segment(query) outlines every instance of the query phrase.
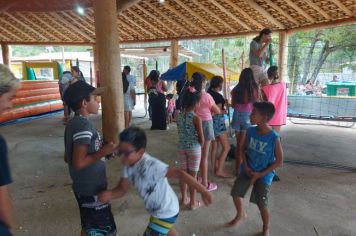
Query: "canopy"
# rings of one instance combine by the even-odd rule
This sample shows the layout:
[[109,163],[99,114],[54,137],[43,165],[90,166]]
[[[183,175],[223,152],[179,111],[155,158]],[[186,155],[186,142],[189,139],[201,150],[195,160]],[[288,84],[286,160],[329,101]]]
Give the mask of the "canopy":
[[[208,81],[209,80],[214,76],[219,76],[223,77],[223,68],[214,64],[203,63],[191,62],[184,62],[176,67],[169,70],[161,75],[161,79],[163,80],[170,81],[175,81],[182,80],[185,76],[187,73],[189,80],[194,72],[199,72],[205,75]],[[227,69],[226,72],[227,80],[233,80],[237,81],[239,78],[239,74]]]

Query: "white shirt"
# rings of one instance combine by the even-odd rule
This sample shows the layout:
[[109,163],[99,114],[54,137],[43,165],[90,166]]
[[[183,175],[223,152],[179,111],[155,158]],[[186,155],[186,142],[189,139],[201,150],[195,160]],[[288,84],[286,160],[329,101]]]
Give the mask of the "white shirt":
[[133,184],[141,198],[143,198],[146,210],[154,217],[162,219],[173,217],[179,213],[179,205],[178,198],[168,182],[166,175],[168,170],[168,165],[155,158],[151,157],[149,154],[145,153],[139,161],[132,166],[125,166],[123,172],[123,177],[128,179]]
[[133,88],[136,88],[136,77],[130,74],[129,73],[126,77],[128,81]]

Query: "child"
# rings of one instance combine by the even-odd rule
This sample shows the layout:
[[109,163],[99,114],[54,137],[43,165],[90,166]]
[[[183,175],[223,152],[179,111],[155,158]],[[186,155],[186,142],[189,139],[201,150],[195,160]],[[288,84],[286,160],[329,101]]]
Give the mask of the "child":
[[242,161],[240,150],[242,150],[242,145],[244,144],[246,135],[246,131],[250,126],[250,116],[253,106],[254,102],[258,101],[259,97],[259,88],[254,78],[252,69],[246,68],[241,71],[239,82],[234,88],[231,93],[232,97],[232,105],[234,108],[233,116],[231,126],[235,131],[236,141],[236,151],[235,155],[236,159],[236,165],[237,175],[239,172],[239,166],[241,165]]
[[167,94],[166,97],[167,101],[168,99],[167,112],[167,124],[171,124],[173,120],[173,115],[175,108],[175,102],[174,95],[172,94]]
[[122,73],[123,92],[124,96],[124,112],[125,128],[127,128],[130,126],[132,118],[132,111],[136,102],[135,99],[136,99],[135,90],[132,83],[130,83],[127,79],[127,75],[124,73]]
[[[6,142],[0,134],[0,236],[9,236],[11,235],[10,231],[13,226],[11,197],[10,196],[8,186],[12,181],[9,168],[8,161],[8,151]],[[17,90],[20,84],[8,67],[4,65],[0,64],[0,114],[13,106],[11,101],[15,96]]]
[[267,71],[269,83],[268,85],[263,86],[262,90],[265,96],[265,100],[271,102],[274,106],[276,111],[274,117],[269,121],[269,125],[277,132],[280,133],[281,129],[281,126],[286,124],[287,110],[287,97],[286,84],[279,80],[278,66],[271,66]]
[[112,143],[104,145],[99,133],[88,119],[90,114],[97,114],[99,106],[96,96],[102,93],[102,89],[96,89],[83,81],[80,80],[69,86],[64,95],[64,99],[66,103],[75,113],[75,117],[70,120],[66,126],[64,138],[65,140],[65,160],[68,164],[70,175],[73,182],[73,189],[80,211],[82,230],[82,235],[116,235],[116,227],[110,205],[106,203],[102,203],[98,201],[98,193],[107,189],[106,168],[106,156],[112,154],[118,146]]
[[[204,138],[202,128],[202,121],[194,112],[195,109],[200,100],[200,93],[196,91],[193,87],[188,87],[185,92],[182,102],[182,112],[178,115],[177,124],[178,132],[179,136],[178,145],[178,151],[180,162],[181,169],[189,173],[192,177],[196,179],[199,168],[201,156],[201,146],[204,142]],[[185,205],[189,203],[189,207],[193,210],[201,206],[200,202],[195,200],[195,191],[193,188],[189,188],[190,198],[187,198],[187,184],[181,181],[180,186],[182,198],[181,203]]]
[[196,90],[201,93],[201,99],[198,105],[195,110],[197,116],[201,118],[203,126],[204,142],[202,146],[202,152],[201,159],[200,168],[202,183],[209,191],[213,191],[217,189],[216,183],[208,182],[208,158],[209,148],[212,140],[215,140],[215,136],[214,134],[212,113],[218,114],[220,113],[220,109],[215,103],[213,99],[210,94],[205,92],[206,84],[206,80],[204,75],[198,72],[197,72],[192,75],[192,80],[191,85]]
[[269,102],[256,102],[253,106],[253,110],[250,117],[251,123],[257,125],[248,129],[246,141],[244,145],[242,154],[243,162],[241,173],[237,178],[231,191],[231,195],[233,199],[237,212],[236,217],[226,225],[231,226],[236,225],[247,216],[246,215],[242,203],[242,199],[250,187],[253,186],[250,201],[256,204],[259,208],[263,223],[263,236],[269,236],[269,213],[267,208],[268,204],[268,198],[273,178],[275,174],[275,169],[281,165],[283,160],[283,153],[279,135],[268,125],[268,121],[273,117],[275,110],[273,104]]
[[123,175],[118,184],[114,189],[102,192],[99,196],[101,202],[108,202],[112,199],[124,196],[132,183],[139,195],[143,198],[146,209],[151,215],[149,224],[145,231],[144,236],[151,236],[157,235],[161,236],[168,235],[174,236],[178,235],[173,226],[177,219],[179,212],[179,205],[177,197],[166,178],[177,178],[185,182],[191,187],[195,189],[201,193],[205,204],[210,204],[212,200],[211,194],[207,192],[203,186],[198,183],[195,179],[183,171],[176,168],[171,168],[167,165],[159,160],[151,156],[145,152],[147,141],[146,134],[140,128],[134,127],[130,127],[122,132],[119,137],[120,141],[119,145],[118,154],[121,158],[123,164],[125,165]]

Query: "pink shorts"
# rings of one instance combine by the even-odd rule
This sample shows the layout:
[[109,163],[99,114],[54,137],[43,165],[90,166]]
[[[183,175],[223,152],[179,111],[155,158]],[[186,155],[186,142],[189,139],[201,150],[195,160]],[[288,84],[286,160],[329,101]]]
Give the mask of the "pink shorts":
[[199,170],[200,163],[201,157],[201,149],[200,147],[198,148],[183,150],[178,150],[180,165],[181,169],[194,172],[198,172]]

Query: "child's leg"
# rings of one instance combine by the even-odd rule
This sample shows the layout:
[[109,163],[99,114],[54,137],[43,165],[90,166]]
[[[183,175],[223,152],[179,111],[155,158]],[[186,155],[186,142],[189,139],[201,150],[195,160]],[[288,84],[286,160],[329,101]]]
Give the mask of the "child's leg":
[[201,161],[200,166],[201,175],[202,179],[202,184],[207,187],[208,187],[208,161],[209,149],[211,141],[209,140],[208,140],[204,142],[202,149]]
[[[194,178],[198,177],[197,176],[197,172],[199,171],[199,167],[201,159],[201,149],[199,146],[198,148],[192,149],[188,151],[187,150],[188,160],[188,171],[190,175]],[[196,192],[194,188],[189,187],[190,199],[190,208],[193,209],[200,207],[200,202],[195,200],[195,196]]]
[[[178,152],[180,163],[180,168],[183,170],[187,171],[188,169],[188,159],[185,150],[179,150]],[[181,200],[181,204],[184,205],[188,204],[189,203],[189,199],[187,197],[187,184],[184,182],[180,181]]]
[[246,219],[246,214],[243,205],[242,198],[238,197],[234,197],[233,200],[235,208],[237,212],[235,217],[229,222],[225,225],[227,226],[230,227],[237,226],[245,217]]
[[239,174],[240,168],[241,163],[242,165],[243,160],[241,154],[241,153],[245,151],[243,149],[242,151],[246,138],[246,131],[241,131],[239,137],[239,141],[238,146],[239,144],[238,151],[238,155],[236,161],[236,168]]
[[174,227],[172,227],[168,233],[168,236],[179,236],[178,232],[176,231]]
[[241,162],[239,158],[241,156],[239,155],[240,149],[240,133],[242,132],[238,131],[235,131],[236,144],[235,153],[235,163],[237,175],[239,174],[239,173]]
[[265,207],[259,207],[260,212],[263,223],[263,236],[269,236],[269,212],[267,208]]
[[129,112],[125,111],[124,114],[125,128],[128,128],[129,126]]
[[211,159],[211,167],[213,171],[213,173],[216,173],[217,169],[216,166],[216,158],[217,148],[218,144],[217,141],[211,141],[210,157]]
[[218,161],[216,174],[217,176],[225,178],[230,176],[224,171],[224,167],[227,156],[230,150],[230,146],[228,138],[227,132],[225,132],[218,137],[218,142],[221,143],[222,149]]
[[251,202],[256,204],[259,208],[261,216],[263,223],[263,234],[264,236],[268,236],[269,234],[269,219],[268,202],[270,190],[270,185],[267,185],[264,183],[259,179],[260,180],[257,180],[252,191],[250,200]]

